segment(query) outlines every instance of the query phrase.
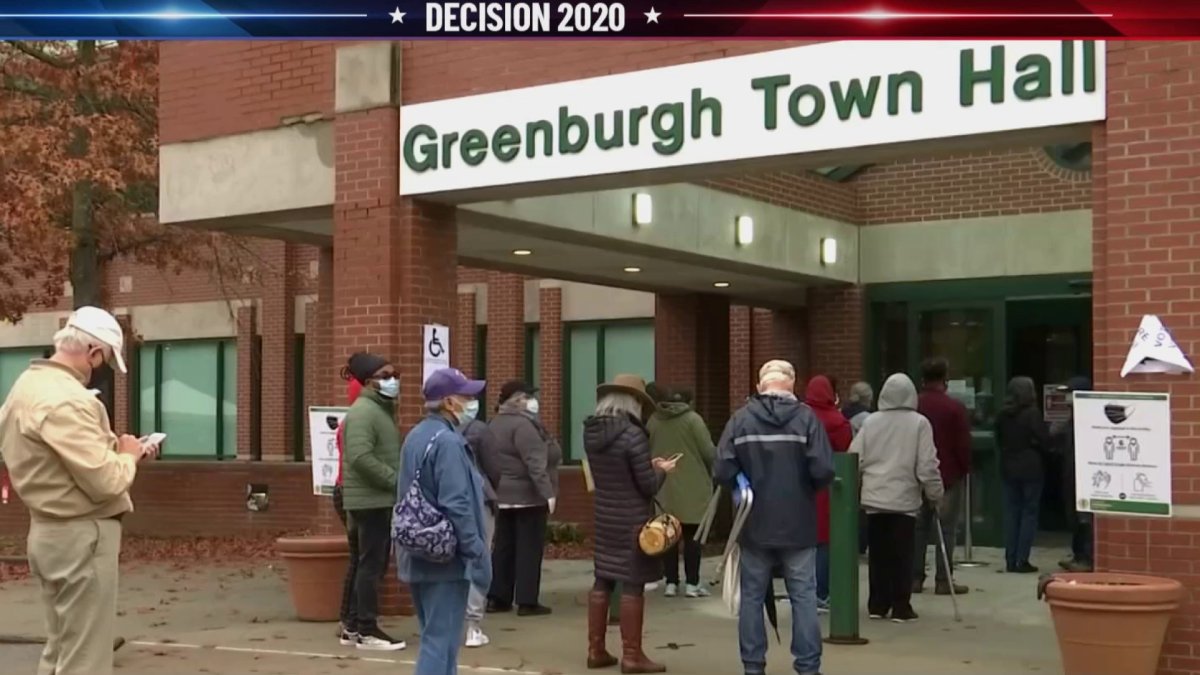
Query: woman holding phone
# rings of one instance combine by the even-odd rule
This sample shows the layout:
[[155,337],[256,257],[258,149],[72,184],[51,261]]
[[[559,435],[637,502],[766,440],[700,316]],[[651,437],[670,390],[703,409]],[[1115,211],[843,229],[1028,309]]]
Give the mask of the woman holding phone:
[[701,546],[694,538],[713,491],[712,469],[715,458],[715,447],[710,433],[703,419],[693,408],[693,397],[690,391],[666,389],[648,425],[652,457],[676,462],[676,471],[664,484],[658,497],[661,508],[679,519],[683,527],[683,540],[664,555],[666,584],[665,596],[676,597],[679,593],[679,548],[683,548],[686,585],[685,594],[688,598],[707,597],[709,593],[700,582]]

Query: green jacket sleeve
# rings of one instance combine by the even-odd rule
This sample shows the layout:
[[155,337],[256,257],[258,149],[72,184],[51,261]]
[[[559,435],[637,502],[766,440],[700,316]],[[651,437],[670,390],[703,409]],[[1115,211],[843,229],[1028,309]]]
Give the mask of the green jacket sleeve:
[[711,474],[714,466],[716,455],[716,449],[710,432],[700,415],[693,413],[690,417],[690,422],[691,432],[694,437],[694,441],[708,473]]
[[355,415],[353,409],[347,418],[344,460],[354,468],[355,472],[374,487],[381,490],[395,490],[397,477],[395,470],[379,458],[376,449],[382,438],[376,426],[380,421],[369,415],[363,414]]

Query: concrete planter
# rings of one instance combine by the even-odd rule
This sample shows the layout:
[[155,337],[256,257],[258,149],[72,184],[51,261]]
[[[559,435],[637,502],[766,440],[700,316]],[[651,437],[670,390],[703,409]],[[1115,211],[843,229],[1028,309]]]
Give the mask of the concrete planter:
[[1062,658],[1065,675],[1154,675],[1171,615],[1177,610],[1184,594],[1183,586],[1173,579],[1129,574],[1103,573],[1056,573],[1045,587],[1045,598],[1049,602]]
[[285,537],[276,540],[276,548],[286,565],[290,594],[297,617],[300,621],[333,622],[339,619],[343,583],[348,563],[348,545],[345,535],[325,536]]

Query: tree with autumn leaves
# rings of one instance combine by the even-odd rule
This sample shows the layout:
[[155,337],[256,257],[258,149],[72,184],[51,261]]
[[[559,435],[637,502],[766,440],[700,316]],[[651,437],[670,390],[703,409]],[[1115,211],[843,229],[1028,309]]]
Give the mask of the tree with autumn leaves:
[[158,190],[157,43],[150,41],[8,41],[0,42],[0,319],[15,321],[33,307],[57,302],[68,280],[72,286],[74,307],[102,304],[102,272],[104,264],[121,259],[179,271],[186,267],[212,270],[223,285],[225,276],[243,283],[258,271],[254,251],[245,241],[204,231],[162,225],[156,219]]

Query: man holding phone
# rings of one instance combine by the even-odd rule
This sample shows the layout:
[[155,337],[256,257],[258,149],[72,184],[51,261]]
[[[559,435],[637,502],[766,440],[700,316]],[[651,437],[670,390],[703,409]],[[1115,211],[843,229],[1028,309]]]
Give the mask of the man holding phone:
[[35,360],[16,381],[0,410],[0,448],[15,490],[31,514],[27,553],[31,573],[41,586],[45,607],[47,640],[37,673],[59,675],[112,675],[113,651],[122,517],[134,508],[128,493],[136,474],[138,462],[157,453],[157,446],[128,435],[114,435],[103,403],[86,388],[94,372],[107,362],[125,374],[123,330],[110,313],[92,306],[77,309],[53,338],[55,352],[47,359]]

